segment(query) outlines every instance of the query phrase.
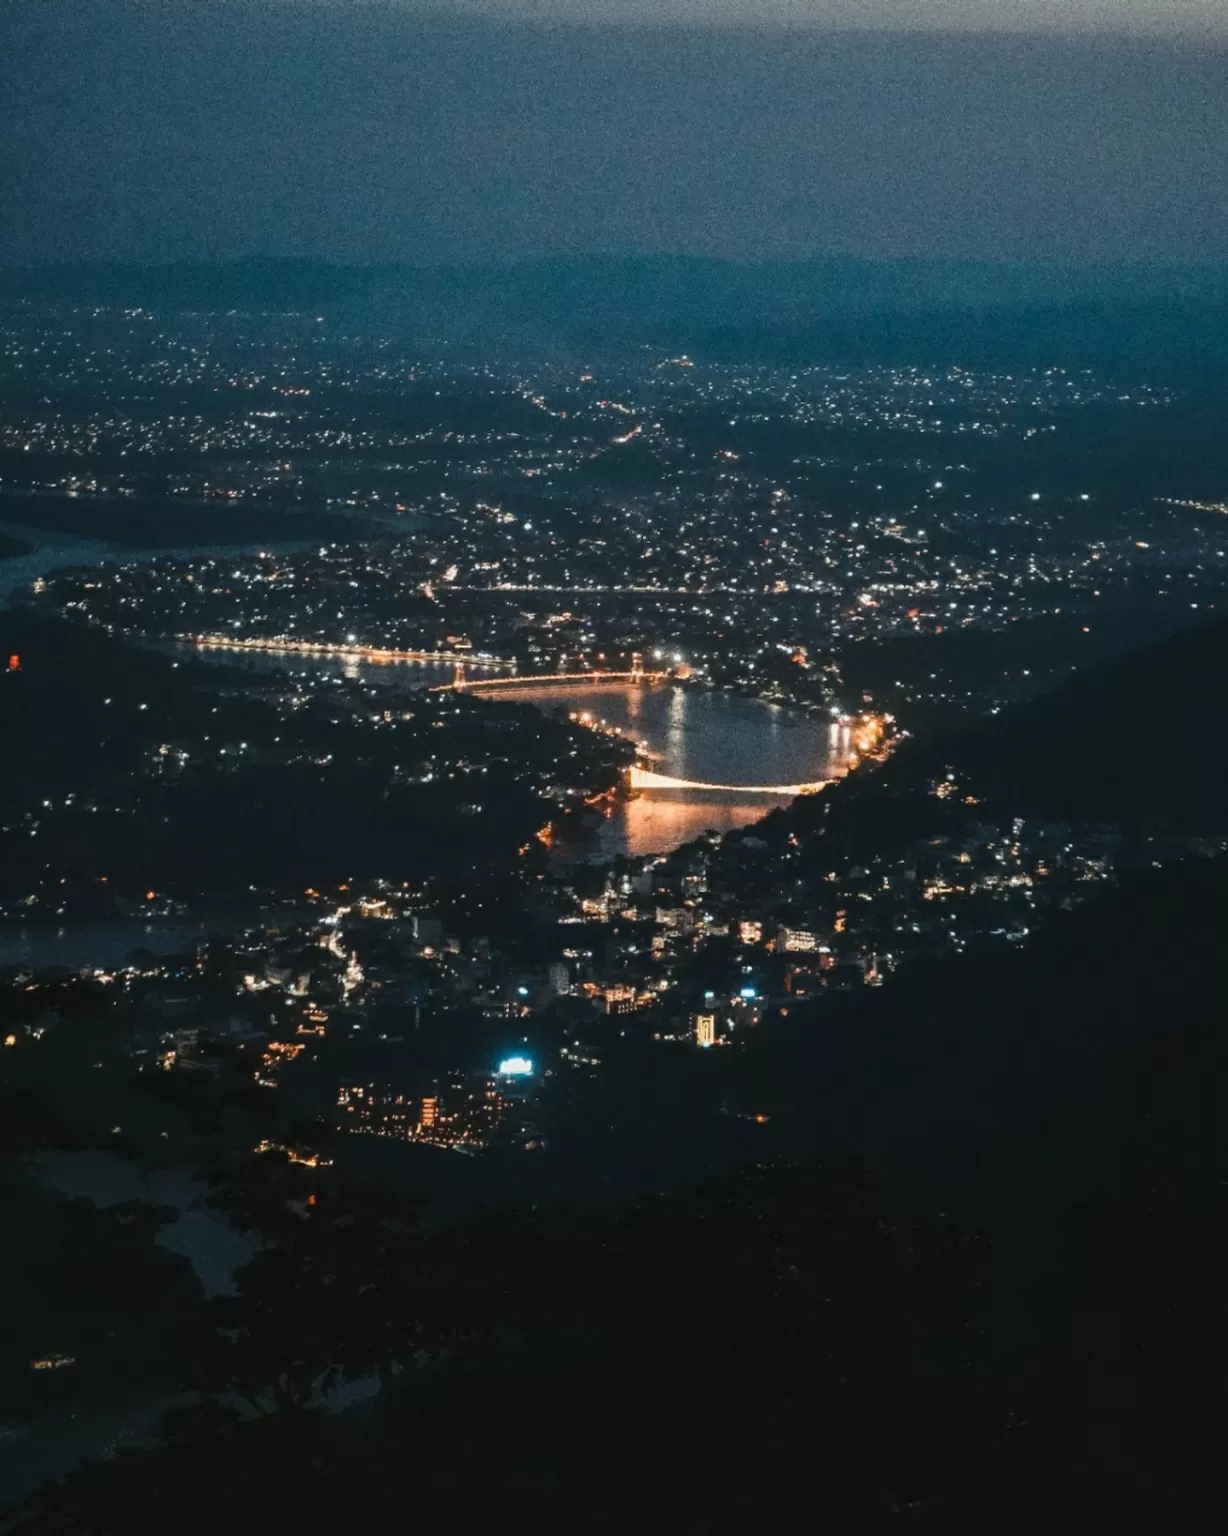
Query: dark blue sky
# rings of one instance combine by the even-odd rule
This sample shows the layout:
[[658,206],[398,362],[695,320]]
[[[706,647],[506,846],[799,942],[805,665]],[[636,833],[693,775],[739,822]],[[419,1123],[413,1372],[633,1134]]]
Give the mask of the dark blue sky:
[[[840,0],[658,0],[653,13],[702,26],[583,26],[591,0],[453,0],[453,18],[428,17],[414,6],[347,0],[43,0],[0,7],[0,136],[0,261],[212,259],[262,252],[350,260],[487,260],[564,252],[669,251],[752,259],[819,254],[1161,261],[1228,260],[1228,0]],[[819,13],[838,22],[855,14],[878,30],[801,29],[783,23]],[[648,14],[640,0],[605,0],[604,17]],[[937,35],[914,30],[921,21],[954,29]],[[538,19],[494,24],[479,13]]]

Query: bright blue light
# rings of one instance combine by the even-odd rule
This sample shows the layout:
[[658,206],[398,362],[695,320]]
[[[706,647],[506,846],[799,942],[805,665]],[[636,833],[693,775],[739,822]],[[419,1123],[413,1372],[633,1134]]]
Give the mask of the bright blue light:
[[748,986],[740,989],[740,997],[747,1000],[757,997],[757,991],[755,987]]
[[497,1070],[499,1075],[506,1076],[525,1076],[532,1075],[534,1070],[533,1062],[528,1057],[514,1056],[505,1059],[500,1062]]
[[518,989],[518,994],[522,997],[527,997],[529,994],[529,989],[521,985]]

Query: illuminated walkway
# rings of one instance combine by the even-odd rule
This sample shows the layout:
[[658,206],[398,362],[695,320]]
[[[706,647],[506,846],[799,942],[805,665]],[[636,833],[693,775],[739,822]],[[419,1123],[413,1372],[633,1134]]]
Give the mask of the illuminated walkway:
[[478,655],[468,652],[454,652],[438,650],[405,650],[350,644],[303,641],[279,638],[243,638],[217,634],[177,635],[175,639],[206,649],[267,652],[350,658],[378,663],[391,662],[447,663],[483,668],[515,668],[515,660]]
[[630,771],[631,788],[644,790],[657,789],[713,791],[741,794],[784,796],[794,797],[817,792],[825,788],[829,781],[787,785],[731,785],[687,780],[657,773],[636,765]]

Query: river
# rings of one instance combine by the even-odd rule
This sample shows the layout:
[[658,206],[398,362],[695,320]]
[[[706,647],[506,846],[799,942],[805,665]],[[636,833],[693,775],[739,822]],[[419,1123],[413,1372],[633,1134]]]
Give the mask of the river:
[[[528,700],[547,712],[559,709],[587,716],[643,743],[659,757],[654,766],[662,775],[691,781],[729,785],[788,785],[825,780],[840,775],[847,765],[849,745],[845,731],[822,718],[761,700],[677,685],[645,687],[615,685],[531,690],[500,689],[497,698]],[[616,805],[593,837],[589,858],[657,853],[683,844],[709,829],[726,831],[747,825],[790,801],[790,795],[746,794],[689,789],[651,789]]]
[[0,967],[60,968],[75,971],[85,968],[120,969],[134,950],[143,949],[157,955],[189,954],[213,935],[230,936],[249,930],[262,930],[276,925],[295,926],[310,921],[313,915],[306,908],[242,914],[224,912],[200,918],[133,919],[129,921],[77,922],[54,925],[37,923],[0,926]]
[[[0,559],[0,610],[28,591],[36,579],[58,570],[96,567],[107,563],[130,564],[169,558],[184,560],[242,557],[265,552],[287,554],[316,548],[323,544],[370,538],[372,526],[384,526],[389,534],[401,537],[422,527],[425,518],[419,514],[400,514],[395,521],[364,513],[364,526],[347,527],[352,520],[343,513],[336,514],[336,526],[325,531],[316,526],[308,533],[296,530],[294,511],[286,511],[278,518],[278,530],[227,542],[169,537],[166,541],[130,543],[116,530],[107,531],[104,512],[100,514],[101,531],[97,534],[69,533],[15,521],[12,513],[22,511],[21,497],[11,494],[0,501],[0,535],[27,546],[18,553]],[[176,509],[168,508],[168,519],[172,524]]]

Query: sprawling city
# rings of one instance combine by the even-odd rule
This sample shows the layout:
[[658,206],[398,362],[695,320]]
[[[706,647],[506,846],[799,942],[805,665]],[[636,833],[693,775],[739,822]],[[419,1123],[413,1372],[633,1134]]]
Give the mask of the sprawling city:
[[[290,260],[108,233],[50,258],[35,226],[0,251],[0,730],[0,1532],[56,1536],[354,1529],[784,1531],[1210,1530],[1201,1459],[1214,1440],[1225,1179],[1222,936],[1228,904],[1228,435],[1224,431],[1228,282],[1215,262],[1152,261],[1121,214],[1121,252],[1058,265],[879,253],[745,261],[734,251],[601,257],[553,238],[496,261],[444,243],[444,260],[351,258],[312,235]],[[357,89],[366,47],[411,48],[393,6],[293,43]],[[124,18],[114,57],[171,69],[190,23]],[[518,21],[471,78],[494,81],[502,54],[577,69],[567,41]],[[297,27],[268,0],[235,5],[194,26],[261,28]],[[756,65],[792,112],[783,31]],[[650,67],[607,38],[610,92]],[[431,41],[445,73],[484,30]],[[743,63],[713,88],[741,126]],[[458,190],[497,224],[509,192]],[[702,33],[663,32],[697,70]],[[225,103],[224,50],[201,65]],[[713,207],[736,224],[747,211],[718,189]],[[323,223],[343,227],[331,169]],[[121,177],[106,206],[136,206]]]

